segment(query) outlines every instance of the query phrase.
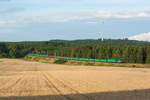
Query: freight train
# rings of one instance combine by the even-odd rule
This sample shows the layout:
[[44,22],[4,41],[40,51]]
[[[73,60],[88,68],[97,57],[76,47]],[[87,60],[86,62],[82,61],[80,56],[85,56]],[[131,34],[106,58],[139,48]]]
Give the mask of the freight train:
[[44,55],[38,54],[34,54],[30,53],[29,55],[28,53],[28,56],[32,56],[45,57],[53,59],[59,59],[66,60],[70,60],[83,61],[87,61],[100,62],[104,62],[115,63],[119,63],[123,62],[119,59],[99,59],[85,58],[78,58],[68,57],[54,56]]

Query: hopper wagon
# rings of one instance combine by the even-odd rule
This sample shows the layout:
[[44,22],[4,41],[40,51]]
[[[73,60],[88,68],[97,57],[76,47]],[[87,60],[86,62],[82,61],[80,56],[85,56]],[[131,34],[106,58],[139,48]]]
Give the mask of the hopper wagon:
[[90,61],[93,62],[91,61],[96,62],[104,62],[115,63],[119,63],[123,62],[119,59],[99,59],[85,58],[80,58],[68,57],[54,56],[45,55],[37,54],[33,54],[31,53],[27,55],[32,56],[36,56],[41,57],[45,57],[53,59],[59,59],[66,60],[70,60],[83,61]]

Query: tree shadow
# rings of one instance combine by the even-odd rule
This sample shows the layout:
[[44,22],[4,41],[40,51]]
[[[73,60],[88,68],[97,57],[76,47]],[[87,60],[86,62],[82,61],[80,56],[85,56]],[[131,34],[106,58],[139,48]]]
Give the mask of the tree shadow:
[[16,96],[4,97],[0,97],[0,100],[150,100],[150,89],[146,89],[144,90],[138,90],[126,91],[110,92],[106,92],[94,93],[80,94],[76,94],[60,95],[62,94],[58,95],[53,95],[37,96],[18,96],[14,97]]

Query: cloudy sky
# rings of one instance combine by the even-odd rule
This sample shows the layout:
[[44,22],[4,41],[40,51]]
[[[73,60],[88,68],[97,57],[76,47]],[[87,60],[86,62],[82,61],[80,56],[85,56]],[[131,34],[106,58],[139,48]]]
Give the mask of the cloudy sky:
[[69,40],[80,39],[96,39],[100,38],[100,34],[102,31],[102,21],[106,22],[105,23],[104,28],[104,38],[122,38],[125,32],[125,37],[129,37],[129,39],[150,41],[150,0],[0,0],[0,41],[36,41],[56,39],[65,39]]

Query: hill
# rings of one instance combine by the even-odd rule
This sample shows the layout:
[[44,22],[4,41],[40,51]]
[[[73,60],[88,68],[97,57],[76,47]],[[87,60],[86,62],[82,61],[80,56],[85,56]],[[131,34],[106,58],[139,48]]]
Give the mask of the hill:
[[127,45],[142,46],[150,46],[150,42],[146,41],[142,41],[130,40],[127,39],[123,40],[119,39],[106,39],[103,41],[99,40],[101,39],[96,40],[92,39],[88,39],[84,40],[69,40],[71,41],[67,40],[50,40],[49,42],[59,43],[72,44],[90,44],[105,45]]

